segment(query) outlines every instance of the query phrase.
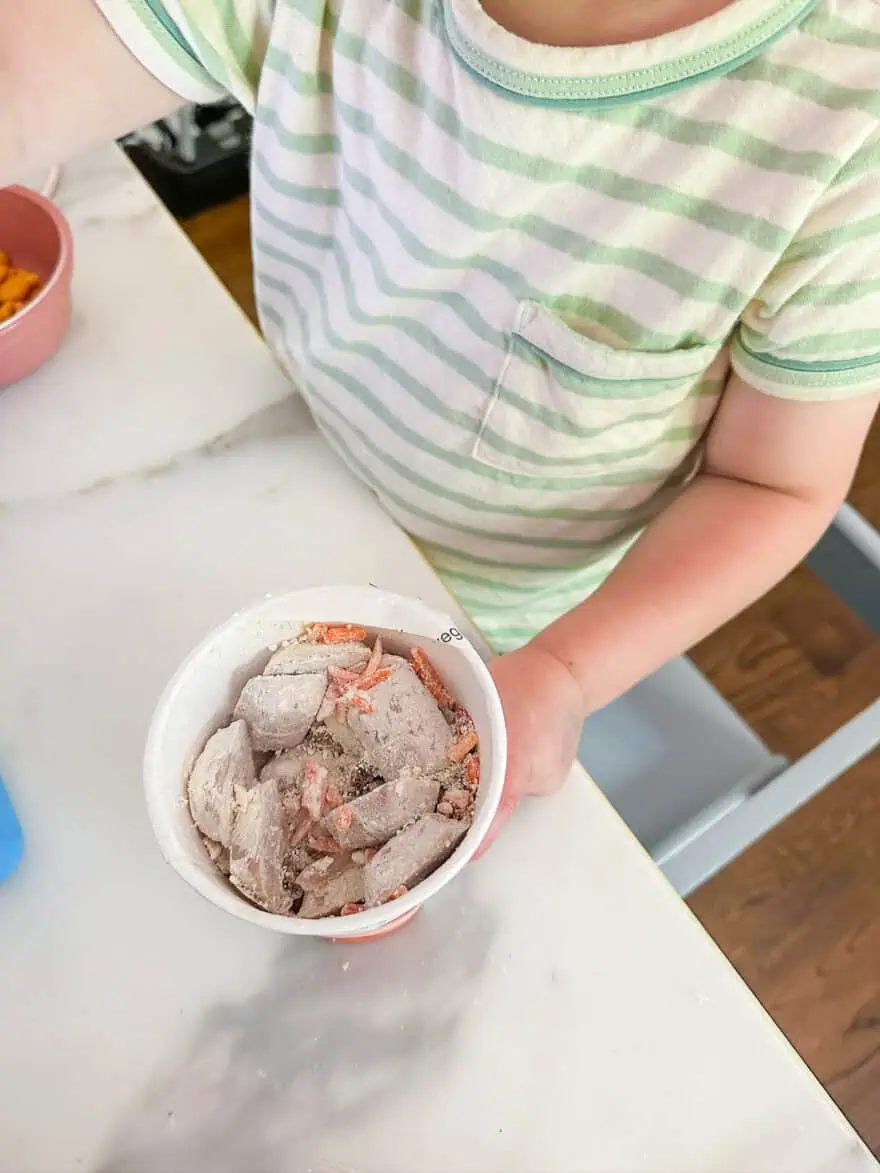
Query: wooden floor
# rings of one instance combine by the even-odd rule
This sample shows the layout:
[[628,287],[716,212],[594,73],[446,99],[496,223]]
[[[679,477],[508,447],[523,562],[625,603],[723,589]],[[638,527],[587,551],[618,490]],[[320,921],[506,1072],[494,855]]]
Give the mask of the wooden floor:
[[[880,751],[813,800],[693,896],[691,908],[870,1145],[880,1154]],[[772,749],[796,759],[880,694],[880,642],[805,569],[799,569],[764,599],[699,646],[693,654],[697,664]],[[254,318],[247,203],[242,199],[188,221],[186,230],[238,302]],[[880,426],[875,426],[852,494],[853,502],[875,526],[880,527]]]

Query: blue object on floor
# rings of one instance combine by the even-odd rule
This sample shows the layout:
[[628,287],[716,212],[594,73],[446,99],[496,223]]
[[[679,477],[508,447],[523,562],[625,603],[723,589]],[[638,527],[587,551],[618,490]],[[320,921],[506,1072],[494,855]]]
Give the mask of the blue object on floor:
[[23,855],[24,841],[22,829],[2,782],[0,778],[0,882],[6,879],[17,867]]

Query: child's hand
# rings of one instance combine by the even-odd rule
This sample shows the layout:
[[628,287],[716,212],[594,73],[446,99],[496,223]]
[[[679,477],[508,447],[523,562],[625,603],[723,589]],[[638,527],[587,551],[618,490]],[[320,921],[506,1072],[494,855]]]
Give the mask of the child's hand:
[[479,853],[489,847],[522,798],[529,795],[544,796],[554,793],[563,785],[569,775],[579,742],[583,720],[583,703],[581,691],[575,679],[563,663],[549,652],[531,644],[518,651],[500,657],[491,664],[491,671],[500,694],[507,724],[508,756],[505,786],[498,815]]

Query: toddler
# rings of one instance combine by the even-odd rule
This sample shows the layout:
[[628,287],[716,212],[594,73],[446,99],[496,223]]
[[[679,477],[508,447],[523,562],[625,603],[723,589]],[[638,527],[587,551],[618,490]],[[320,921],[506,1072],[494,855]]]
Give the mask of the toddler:
[[230,92],[255,115],[251,195],[257,302],[266,339],[303,393],[327,441],[410,534],[500,655],[493,666],[511,732],[505,815],[524,795],[555,790],[569,773],[583,718],[718,626],[789,572],[819,538],[846,493],[880,394],[880,4],[873,0],[274,0],[11,0],[0,7],[0,177],[158,117],[183,100],[205,102]]

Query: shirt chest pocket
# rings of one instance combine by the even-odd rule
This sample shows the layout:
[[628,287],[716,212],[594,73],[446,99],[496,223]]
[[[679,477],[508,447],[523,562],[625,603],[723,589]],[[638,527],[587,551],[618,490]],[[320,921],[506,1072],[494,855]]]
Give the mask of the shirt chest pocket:
[[521,303],[502,368],[481,423],[471,455],[481,463],[520,475],[547,476],[561,473],[600,474],[625,468],[674,468],[701,437],[717,403],[727,359],[712,345],[665,352],[618,350],[586,337],[535,302]]

